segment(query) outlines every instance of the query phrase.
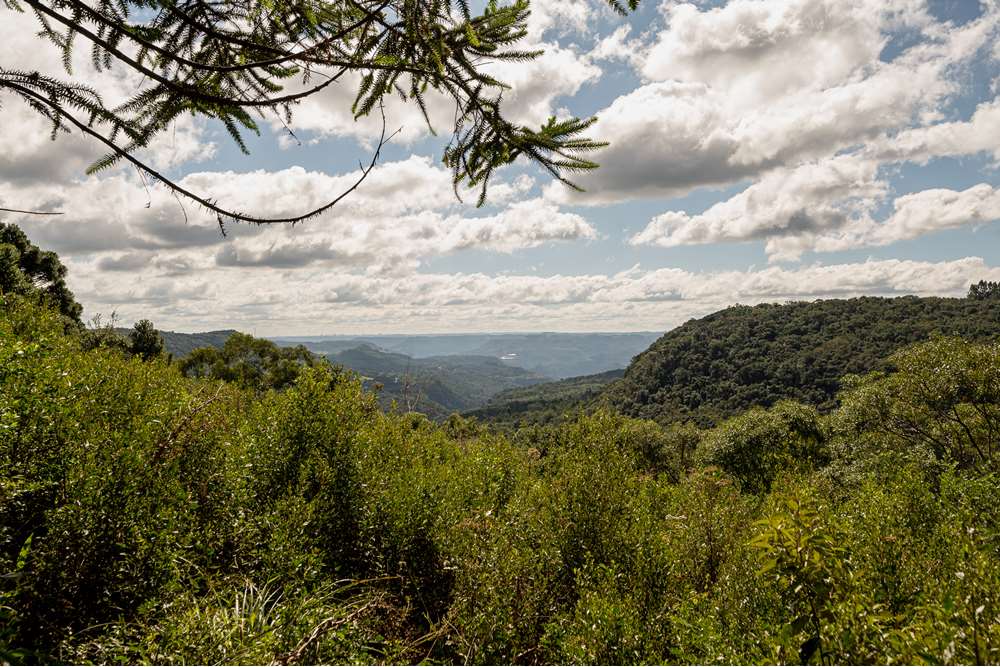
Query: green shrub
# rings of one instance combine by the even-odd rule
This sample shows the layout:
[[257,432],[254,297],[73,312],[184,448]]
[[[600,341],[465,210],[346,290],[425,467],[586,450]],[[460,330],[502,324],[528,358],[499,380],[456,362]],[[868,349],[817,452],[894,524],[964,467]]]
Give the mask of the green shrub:
[[841,398],[843,406],[836,416],[835,424],[841,437],[841,456],[849,460],[869,458],[887,450],[915,459],[927,458],[981,471],[996,471],[1000,462],[1000,344],[972,344],[957,338],[935,337],[931,341],[902,350],[891,357],[893,371],[852,379]]
[[817,412],[812,408],[792,402],[782,402],[768,410],[755,408],[738,417],[729,420],[706,434],[698,455],[703,464],[718,466],[736,479],[744,491],[751,493],[763,493],[769,490],[774,479],[780,471],[792,468],[810,468],[824,464],[827,458],[825,429]]

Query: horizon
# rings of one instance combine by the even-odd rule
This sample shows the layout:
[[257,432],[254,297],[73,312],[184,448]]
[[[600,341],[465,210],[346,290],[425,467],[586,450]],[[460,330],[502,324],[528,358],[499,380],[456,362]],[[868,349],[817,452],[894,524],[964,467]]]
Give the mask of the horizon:
[[[750,307],[762,305],[783,305],[795,303],[812,303],[817,301],[844,300],[856,298],[879,298],[890,299],[914,297],[926,299],[926,295],[907,293],[840,296],[832,295],[820,295],[812,299],[789,299],[757,302],[752,304],[735,302],[709,312],[691,317],[684,321],[663,329],[595,330],[582,329],[578,330],[473,330],[457,332],[429,331],[365,332],[350,333],[258,334],[270,340],[305,341],[324,339],[345,339],[390,337],[437,337],[547,335],[610,335],[651,334],[662,335],[681,326],[688,321],[700,319],[733,307]],[[189,335],[225,331],[241,331],[231,327],[223,327],[216,329],[203,329],[184,331],[160,328],[163,332]],[[946,296],[928,295],[932,297],[960,299],[966,298],[967,293]],[[119,326],[124,329],[126,322],[119,321]],[[258,332],[242,331],[257,336]],[[127,322],[129,327],[136,322]]]

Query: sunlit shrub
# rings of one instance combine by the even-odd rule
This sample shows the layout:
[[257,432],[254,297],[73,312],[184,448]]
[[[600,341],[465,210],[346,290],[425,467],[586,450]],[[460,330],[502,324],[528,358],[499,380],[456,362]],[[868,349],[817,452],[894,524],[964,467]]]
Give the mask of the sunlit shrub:
[[780,471],[792,468],[809,468],[822,465],[827,457],[825,445],[826,435],[823,423],[814,409],[792,402],[782,402],[768,410],[755,408],[738,417],[729,420],[706,434],[698,454],[703,463],[720,467],[736,479],[745,492],[760,493],[768,491],[774,478]]

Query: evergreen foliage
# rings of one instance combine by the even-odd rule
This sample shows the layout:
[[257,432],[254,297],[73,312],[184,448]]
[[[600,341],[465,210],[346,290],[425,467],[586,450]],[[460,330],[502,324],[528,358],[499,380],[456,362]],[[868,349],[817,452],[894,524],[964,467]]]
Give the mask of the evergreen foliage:
[[66,268],[59,260],[58,256],[53,251],[43,251],[33,244],[18,226],[0,222],[0,292],[16,294],[33,294],[41,296],[52,301],[64,316],[73,322],[79,324],[82,309],[65,283]]
[[971,299],[996,299],[1000,298],[1000,282],[990,281],[984,280],[970,286],[968,296]]
[[[397,96],[419,108],[430,126],[425,98],[439,94],[455,104],[454,124],[442,159],[452,171],[456,195],[461,187],[477,188],[479,204],[485,203],[489,180],[496,170],[524,156],[573,188],[570,174],[598,167],[586,155],[606,144],[582,136],[597,119],[551,118],[538,129],[517,125],[504,116],[503,94],[509,87],[486,72],[485,62],[525,62],[541,54],[516,46],[527,33],[528,0],[491,1],[477,14],[465,0],[265,0],[208,2],[204,0],[3,0],[0,12],[31,11],[44,37],[61,51],[68,76],[75,49],[87,49],[97,70],[120,69],[143,75],[142,85],[129,100],[111,108],[92,87],[13,66],[0,68],[0,88],[52,122],[53,138],[60,132],[80,132],[98,141],[108,152],[89,167],[90,174],[124,161],[217,216],[221,227],[229,220],[257,223],[296,223],[327,211],[356,188],[374,167],[387,137],[385,126],[371,160],[353,185],[323,205],[297,215],[269,219],[221,205],[207,193],[197,194],[157,171],[139,157],[139,152],[186,113],[220,122],[243,152],[248,152],[244,132],[259,133],[259,121],[273,115],[288,127],[295,103],[355,76],[360,77],[351,111],[359,118],[381,110],[386,97]],[[608,2],[621,13],[637,7],[637,0]]]
[[164,341],[150,320],[144,319],[136,323],[129,333],[128,342],[128,348],[131,353],[146,361],[159,356],[164,353]]

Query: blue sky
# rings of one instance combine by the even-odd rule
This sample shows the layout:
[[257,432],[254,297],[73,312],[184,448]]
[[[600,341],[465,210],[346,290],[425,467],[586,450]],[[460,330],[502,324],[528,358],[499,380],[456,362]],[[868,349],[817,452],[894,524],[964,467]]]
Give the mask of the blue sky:
[[[569,330],[573,331],[663,330],[733,303],[908,293],[959,296],[977,279],[1000,279],[1000,11],[998,0],[736,0],[712,2],[644,1],[636,14],[621,19],[597,0],[534,0],[526,45],[546,50],[534,64],[498,67],[497,75],[511,84],[507,113],[524,124],[538,124],[549,115],[599,116],[592,134],[612,144],[595,157],[603,167],[578,179],[588,192],[578,196],[525,163],[499,173],[487,208],[457,203],[439,158],[447,137],[430,137],[411,108],[389,105],[389,126],[404,130],[383,153],[380,167],[343,207],[295,229],[236,228],[223,240],[213,220],[189,209],[190,221],[162,188],[147,192],[129,170],[84,178],[82,169],[101,152],[79,136],[47,141],[31,114],[4,99],[0,132],[0,206],[65,210],[58,219],[13,218],[39,243],[56,249],[70,267],[70,282],[89,314],[117,312],[125,323],[148,316],[163,328],[185,330],[232,327],[268,334]],[[270,121],[244,157],[218,128],[186,118],[146,156],[186,184],[231,205],[271,215],[305,210],[342,190],[370,149],[379,123],[352,120],[349,109],[353,91],[348,85],[298,107],[292,124],[301,146]],[[0,24],[4,62],[27,58],[25,66],[59,72],[58,52],[31,36],[30,19],[6,13]],[[114,98],[138,85],[125,74],[89,72],[83,52],[73,74]],[[447,118],[452,111],[446,100],[432,101],[432,117]]]

